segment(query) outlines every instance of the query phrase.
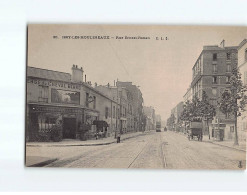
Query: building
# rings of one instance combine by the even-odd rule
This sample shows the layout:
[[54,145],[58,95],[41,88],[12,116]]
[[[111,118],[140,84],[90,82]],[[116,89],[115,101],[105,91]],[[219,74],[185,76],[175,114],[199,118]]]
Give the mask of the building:
[[133,106],[133,98],[131,92],[130,92],[124,87],[110,86],[109,84],[106,86],[101,85],[95,87],[96,89],[109,97],[114,100],[118,100],[118,107],[116,111],[117,114],[119,118],[119,120],[118,125],[119,123],[118,129],[120,129],[122,133],[132,132],[135,131],[134,125]]
[[[241,74],[242,80],[244,85],[247,85],[247,39],[245,39],[239,44],[238,51],[238,64],[239,70]],[[244,111],[240,117],[238,117],[238,136],[240,140],[246,140],[247,128],[247,111],[245,111],[245,113]],[[246,109],[247,110],[247,106]]]
[[127,89],[132,95],[133,101],[132,100],[133,109],[134,125],[134,129],[137,131],[144,131],[145,129],[144,124],[145,118],[143,112],[143,99],[141,91],[137,86],[132,84],[132,82],[125,82],[117,81],[116,84],[117,87],[123,87]]
[[175,119],[174,117],[175,121],[174,119],[174,130],[177,131],[183,132],[183,127],[181,122],[180,124],[181,120],[180,122],[180,117],[183,111],[183,107],[184,103],[182,102],[178,103],[171,111],[171,115],[174,115]]
[[192,69],[193,74],[192,76],[191,89],[192,97],[196,96],[201,100],[203,90],[205,91],[210,99],[211,104],[215,106],[216,110],[216,117],[212,125],[208,128],[210,129],[211,137],[215,137],[215,133],[216,127],[220,126],[220,132],[221,136],[225,139],[232,139],[234,135],[234,119],[220,112],[217,103],[220,99],[221,95],[224,91],[229,89],[229,81],[231,74],[232,68],[236,67],[237,63],[238,55],[237,46],[225,47],[225,41],[223,40],[220,45],[204,46],[202,51],[195,63]]
[[189,87],[186,92],[184,96],[183,95],[183,100],[185,104],[187,101],[192,101],[192,92],[191,87]]
[[27,67],[27,77],[26,118],[27,122],[26,129],[26,137],[27,141],[40,141],[45,140],[49,142],[51,134],[51,129],[57,126],[57,137],[61,136],[62,139],[81,139],[82,131],[84,132],[84,136],[88,139],[94,138],[96,132],[100,131],[106,136],[112,136],[115,132],[116,118],[113,109],[118,107],[118,101],[110,98],[92,87],[91,82],[87,82],[83,80],[83,76],[84,71],[76,65],[72,65],[72,74],[49,70],[31,67]]
[[156,119],[155,118],[155,109],[153,107],[149,106],[150,107],[144,106],[143,109],[146,120],[145,126],[145,130],[154,130],[155,128]]

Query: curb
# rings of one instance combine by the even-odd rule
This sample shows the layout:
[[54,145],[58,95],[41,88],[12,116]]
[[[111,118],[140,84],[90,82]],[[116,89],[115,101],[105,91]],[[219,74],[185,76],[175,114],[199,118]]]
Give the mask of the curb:
[[[215,142],[211,141],[206,141],[204,140],[203,142],[214,144],[220,146],[228,148],[235,150],[246,152],[246,150],[242,149],[235,148],[230,146],[219,144]],[[183,135],[185,134],[180,134]]]
[[220,144],[210,141],[203,141],[205,142],[213,144],[224,147],[236,150],[246,152],[246,150],[242,149],[235,148],[233,147]]
[[[103,143],[99,143],[85,144],[81,143],[83,144],[72,144],[62,145],[58,144],[50,145],[46,145],[46,147],[65,147],[70,146],[68,147],[75,146],[96,146],[103,145],[107,145],[112,144],[117,142],[115,140],[113,141]],[[136,135],[129,137],[121,139],[121,141],[136,137],[144,134],[138,134],[140,135]],[[43,147],[43,146],[38,144],[36,145],[30,145],[26,144],[26,146],[31,147]]]
[[42,167],[47,165],[59,159],[55,158],[53,159],[51,159],[44,161],[34,164],[27,166],[26,164],[26,167]]

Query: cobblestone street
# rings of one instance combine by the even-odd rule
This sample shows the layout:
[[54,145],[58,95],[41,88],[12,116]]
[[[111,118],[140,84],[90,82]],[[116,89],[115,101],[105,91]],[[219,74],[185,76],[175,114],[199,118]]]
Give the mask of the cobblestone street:
[[[46,166],[48,167],[67,167],[90,168],[131,168],[168,169],[245,169],[246,164],[246,160],[245,152],[210,143],[205,141],[201,142],[195,141],[189,141],[184,135],[172,132],[152,132],[146,132],[137,136],[124,141],[119,144],[114,143],[109,145],[91,146],[81,146],[47,147],[27,147],[27,155],[30,153],[39,155],[43,157],[57,158],[58,160]],[[243,167],[241,168],[238,167],[239,161],[242,161]]]

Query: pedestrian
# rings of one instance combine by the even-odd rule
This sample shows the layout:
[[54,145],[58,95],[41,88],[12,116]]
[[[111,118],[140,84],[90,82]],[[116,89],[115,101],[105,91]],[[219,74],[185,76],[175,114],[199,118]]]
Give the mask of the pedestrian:
[[96,139],[97,141],[99,137],[99,133],[97,131],[95,135]]
[[119,131],[117,134],[117,143],[120,143],[121,135],[121,133]]

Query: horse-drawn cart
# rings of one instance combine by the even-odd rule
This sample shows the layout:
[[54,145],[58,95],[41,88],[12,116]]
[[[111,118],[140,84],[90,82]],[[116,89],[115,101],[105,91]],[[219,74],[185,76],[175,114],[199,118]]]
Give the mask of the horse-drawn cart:
[[202,141],[203,137],[202,126],[202,122],[190,122],[189,128],[188,131],[188,139],[190,140],[195,138],[195,137],[199,140],[197,141]]

